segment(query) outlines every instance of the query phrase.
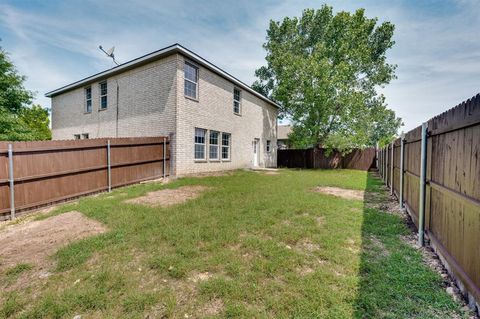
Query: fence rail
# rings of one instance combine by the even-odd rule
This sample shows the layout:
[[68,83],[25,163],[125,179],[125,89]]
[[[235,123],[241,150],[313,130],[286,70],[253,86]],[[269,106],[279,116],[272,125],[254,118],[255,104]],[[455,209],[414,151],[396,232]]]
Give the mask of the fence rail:
[[437,116],[420,126],[410,131],[385,148],[378,150],[379,170],[383,179],[410,215],[419,231],[419,243],[423,245],[423,232],[429,238],[432,245],[439,254],[451,273],[457,280],[461,289],[469,298],[471,304],[480,303],[480,151],[480,93],[478,95]]
[[61,141],[15,142],[0,142],[0,220],[14,218],[16,214],[40,206],[100,191],[108,191],[113,188],[145,180],[168,176],[170,169],[170,152],[169,141],[167,137],[142,137],[138,138],[122,138]]
[[311,148],[309,149],[296,149],[278,150],[278,156],[277,163],[279,167],[300,168],[320,168],[327,169],[342,168],[363,170],[367,170],[374,166],[375,166],[375,148],[370,148],[362,150],[358,149],[344,155],[339,152],[335,151],[327,155],[326,149]]

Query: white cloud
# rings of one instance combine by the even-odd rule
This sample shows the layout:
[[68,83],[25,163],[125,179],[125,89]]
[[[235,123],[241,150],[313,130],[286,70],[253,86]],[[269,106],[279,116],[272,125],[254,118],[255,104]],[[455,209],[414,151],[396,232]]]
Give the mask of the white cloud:
[[[37,101],[45,105],[51,104],[42,94],[58,87],[112,66],[110,61],[96,48],[100,43],[105,47],[116,46],[116,57],[123,62],[176,42],[181,43],[245,82],[250,84],[254,79],[254,70],[264,64],[265,53],[261,46],[265,39],[266,31],[270,19],[278,20],[285,16],[299,16],[304,8],[321,6],[317,1],[277,1],[259,2],[213,1],[206,3],[186,0],[157,2],[142,0],[131,3],[110,0],[101,2],[91,0],[82,2],[65,2],[49,10],[5,4],[0,6],[0,26],[7,34],[2,44],[12,57],[21,72],[28,76],[27,87],[38,92]],[[403,1],[344,0],[331,2],[335,10],[354,10],[359,7],[365,7],[367,16],[380,16],[380,21],[389,20],[396,25],[395,39],[397,43],[389,55],[391,63],[398,64],[397,78],[383,91],[389,104],[405,122],[404,130],[410,129],[433,116],[476,94],[480,87],[480,45],[477,28],[480,23],[480,0],[458,0],[446,2],[432,0],[419,2]]]

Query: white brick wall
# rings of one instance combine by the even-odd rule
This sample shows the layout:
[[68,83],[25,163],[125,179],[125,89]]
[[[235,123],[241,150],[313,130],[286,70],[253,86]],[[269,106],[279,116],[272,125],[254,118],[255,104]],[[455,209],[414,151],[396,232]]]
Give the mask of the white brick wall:
[[[199,66],[199,93],[198,102],[184,97],[184,75],[183,70],[184,58],[179,55],[178,59],[177,94],[177,126],[176,130],[177,148],[176,159],[177,175],[191,174],[199,172],[224,170],[253,167],[253,140],[258,137],[260,144],[260,167],[276,167],[276,135],[278,110],[272,105],[262,100],[245,90],[241,90],[241,116],[234,114],[233,109],[233,94],[234,84],[220,76],[203,67]],[[197,162],[194,158],[194,127],[231,133],[231,161],[206,161]],[[272,149],[271,153],[266,152],[266,140],[271,140]]]
[[98,82],[91,84],[92,92],[92,113],[85,113],[85,99],[84,88],[79,88],[59,95],[52,98],[52,131],[53,139],[73,139],[74,134],[88,133],[90,138],[103,137],[116,137],[117,101],[117,83],[119,100],[118,107],[118,137],[126,137],[167,135],[175,130],[175,114],[176,88],[175,84],[176,68],[176,56],[172,55],[163,59],[108,78],[108,108],[100,111],[100,90]]
[[[178,54],[174,54],[167,57],[108,78],[108,109],[100,111],[100,96],[99,83],[92,83],[92,112],[86,115],[84,88],[75,89],[52,98],[52,127],[53,139],[73,139],[74,134],[88,133],[91,138],[116,136],[117,100],[116,88],[118,84],[118,137],[168,135],[174,131],[174,137],[172,141],[173,159],[172,165],[175,173],[180,176],[199,172],[225,170],[253,166],[253,140],[258,137],[260,144],[260,167],[276,167],[276,152],[277,108],[242,89],[242,107],[241,116],[233,114],[233,83],[201,66],[199,72],[199,98],[197,102],[184,97],[184,76],[183,71],[184,57]],[[194,161],[194,127],[231,133],[231,160],[216,162],[211,161],[199,162]],[[271,140],[272,149],[271,153],[266,152],[266,140]]]

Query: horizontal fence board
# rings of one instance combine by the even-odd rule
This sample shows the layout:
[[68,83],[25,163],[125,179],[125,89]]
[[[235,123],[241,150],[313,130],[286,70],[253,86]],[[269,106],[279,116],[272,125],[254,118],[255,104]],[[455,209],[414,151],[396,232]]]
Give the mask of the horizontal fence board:
[[[425,230],[431,239],[433,245],[446,261],[456,278],[462,282],[470,294],[480,303],[480,159],[480,94],[437,116],[428,121],[426,172]],[[421,125],[405,134],[404,145],[404,169],[403,202],[416,226],[418,226],[421,156]],[[401,139],[396,139],[394,143],[394,172],[393,181],[394,193],[398,195],[401,186],[397,180],[401,172],[399,164]],[[387,169],[379,169],[381,176],[389,182],[392,177],[389,170],[390,160],[390,145],[379,151],[379,166],[383,168],[386,163]]]
[[337,151],[328,152],[324,149],[312,148],[309,149],[296,149],[278,150],[278,157],[277,162],[279,167],[300,168],[340,169],[338,168],[349,169],[367,170],[375,166],[376,149],[370,148],[362,150],[358,149],[352,151],[344,155]]
[[170,170],[170,144],[166,137],[144,137],[139,138],[107,138],[84,140],[57,141],[13,142],[0,142],[0,220],[8,219],[10,215],[10,190],[8,172],[8,143],[13,145],[13,159],[15,202],[16,210],[25,210],[55,202],[61,201],[91,193],[108,190],[108,177],[107,144],[110,140],[111,173],[112,187],[116,187],[130,184],[145,180],[162,177],[164,173],[163,169],[165,164],[165,176]]

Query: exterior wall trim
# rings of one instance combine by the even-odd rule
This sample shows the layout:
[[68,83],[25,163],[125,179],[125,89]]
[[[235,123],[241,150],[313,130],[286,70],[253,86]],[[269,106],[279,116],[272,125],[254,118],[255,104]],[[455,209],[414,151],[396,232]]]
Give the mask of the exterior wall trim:
[[175,53],[179,53],[196,63],[201,65],[207,68],[235,84],[243,89],[248,91],[259,98],[278,108],[278,104],[254,90],[249,86],[225,71],[188,49],[177,43],[122,64],[105,71],[93,75],[83,79],[46,93],[45,97],[52,97],[76,88],[87,85],[94,82],[99,82],[114,75],[162,58]]

